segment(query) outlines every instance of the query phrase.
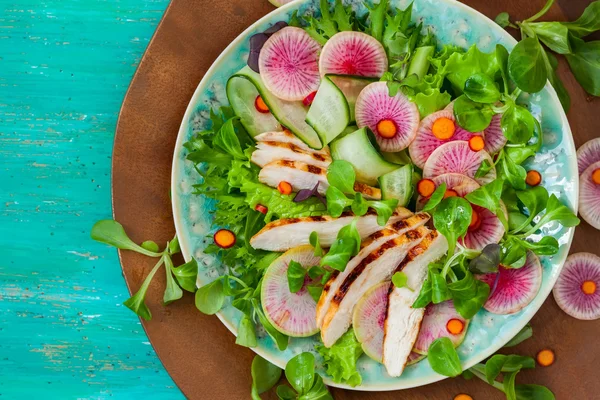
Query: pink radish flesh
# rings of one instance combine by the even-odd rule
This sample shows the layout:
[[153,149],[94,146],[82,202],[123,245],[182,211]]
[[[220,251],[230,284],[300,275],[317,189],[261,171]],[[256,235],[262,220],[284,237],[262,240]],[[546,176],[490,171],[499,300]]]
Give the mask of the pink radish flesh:
[[[481,186],[474,180],[464,175],[456,173],[447,173],[432,178],[432,180],[435,184],[436,188],[445,182],[446,186],[446,189],[456,191],[459,197],[463,197],[469,193],[479,188]],[[430,199],[419,196],[416,204],[417,210],[421,210]]]
[[[381,150],[387,152],[396,152],[405,149],[412,141],[416,134],[419,122],[419,112],[417,106],[413,103],[403,94],[399,91],[394,97],[390,97],[388,87],[386,82],[376,82],[369,85],[362,90],[357,99],[356,104],[356,121],[359,128],[366,127],[370,128],[374,133]],[[386,119],[393,122],[397,131],[394,136],[390,138],[382,136],[378,131],[378,124]]]
[[455,132],[451,139],[445,140],[438,139],[432,132],[433,123],[441,118],[446,118],[455,121],[454,113],[450,110],[441,110],[426,117],[422,120],[419,126],[416,137],[409,147],[410,156],[416,166],[422,169],[430,155],[440,146],[445,143],[458,140],[467,141],[474,135],[480,135],[480,133],[472,133],[465,130],[455,123]]
[[473,212],[476,212],[479,218],[479,225],[469,228],[463,240],[464,246],[470,249],[481,250],[487,245],[493,243],[498,243],[504,235],[505,231],[504,227],[497,216],[487,209],[476,205],[472,205]]
[[583,144],[577,151],[577,158],[578,164],[579,174],[582,174],[590,165],[600,161],[600,138],[595,138]]
[[507,139],[504,135],[501,128],[500,121],[501,123],[502,114],[495,114],[492,119],[491,123],[484,131],[485,146],[484,150],[490,154],[494,154],[501,150],[507,143]]
[[266,316],[276,329],[285,334],[294,337],[304,337],[314,335],[319,330],[316,324],[316,303],[308,291],[307,286],[316,282],[306,278],[302,289],[295,293],[290,293],[287,276],[287,271],[290,261],[294,260],[306,268],[319,264],[319,258],[314,257],[312,246],[300,246],[285,253],[271,264],[267,270],[263,279],[261,295],[261,303]]
[[413,352],[410,353],[407,362],[407,366],[415,364],[426,358],[426,355],[424,355],[417,353],[413,351]]
[[561,309],[569,315],[580,320],[594,320],[600,318],[600,257],[590,253],[577,253],[569,256],[562,269],[561,273],[553,290],[554,298]]
[[320,80],[318,68],[318,60],[320,45],[302,29],[294,27],[285,27],[271,36],[263,46],[259,56],[259,69],[265,85],[275,96],[287,101],[301,100],[318,89]]
[[538,257],[529,251],[527,255],[527,260],[524,266],[518,269],[511,269],[500,266],[498,273],[485,274],[477,277],[487,283],[491,289],[490,296],[483,307],[491,313],[504,315],[517,313],[529,304],[536,296],[541,286],[542,280],[542,267]]
[[386,315],[390,282],[385,282],[370,289],[357,304],[354,311],[353,320],[353,328],[358,341],[361,343],[363,349],[368,356],[377,361],[382,362],[382,356],[384,333],[384,326]]
[[580,185],[579,212],[581,216],[585,221],[596,229],[600,229],[600,184],[595,183],[592,178],[593,173],[600,168],[600,160],[588,166],[580,177]]
[[321,76],[327,74],[350,75],[379,78],[387,71],[388,63],[386,52],[381,43],[371,36],[363,33],[350,31],[345,31],[336,34],[331,38],[326,43],[321,54],[319,63]]
[[[426,354],[431,343],[437,339],[443,337],[448,337],[456,348],[461,344],[465,337],[468,325],[468,321],[463,318],[456,310],[451,300],[437,304],[429,304],[426,308],[425,313],[419,334],[414,347],[412,351],[422,354]],[[448,322],[453,319],[461,321],[464,325],[462,332],[458,334],[453,334],[449,332],[447,327]]]
[[484,160],[493,165],[493,161],[488,153],[483,150],[475,152],[470,149],[468,142],[464,141],[453,141],[444,144],[437,148],[430,156],[424,166],[423,173],[423,178],[430,178],[448,173],[460,173],[476,180],[478,183],[483,185],[492,181],[496,178],[496,169],[492,167],[488,174],[480,178],[475,178],[475,174]]

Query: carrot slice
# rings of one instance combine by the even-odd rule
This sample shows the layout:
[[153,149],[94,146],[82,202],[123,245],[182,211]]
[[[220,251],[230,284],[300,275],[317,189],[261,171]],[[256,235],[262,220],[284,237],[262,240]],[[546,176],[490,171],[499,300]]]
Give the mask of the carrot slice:
[[596,169],[592,172],[592,180],[595,184],[599,184],[600,186],[600,168]]
[[255,109],[261,113],[269,113],[270,111],[267,105],[264,101],[260,95],[256,97],[255,102]]
[[227,229],[220,229],[215,233],[213,238],[216,245],[224,249],[230,248],[234,245],[236,241],[236,237],[234,233]]
[[258,204],[255,206],[255,210],[260,212],[264,214],[267,214],[268,210],[268,208],[260,204]]
[[462,393],[457,395],[456,395],[453,400],[473,400],[473,399],[470,395]]
[[288,195],[292,193],[292,188],[291,184],[285,181],[281,181],[278,185],[277,189],[281,194]]
[[448,332],[454,335],[457,335],[461,333],[464,329],[464,324],[461,320],[457,319],[451,319],[446,323],[446,328]]
[[389,119],[385,119],[380,121],[377,123],[377,131],[382,137],[387,138],[393,138],[396,134],[398,130],[397,126],[396,126],[395,122]]
[[591,295],[595,294],[597,287],[595,282],[593,281],[587,280],[582,283],[581,288],[582,292],[587,295]]
[[555,354],[552,350],[548,349],[544,349],[539,352],[538,353],[536,357],[537,361],[540,366],[547,367],[553,364],[555,360]]
[[430,197],[433,193],[435,191],[436,187],[435,183],[430,179],[421,179],[417,184],[417,190],[420,195],[424,197]]
[[445,199],[449,197],[458,197],[458,192],[452,189],[447,189],[445,193],[444,194],[443,198]]
[[317,93],[317,91],[315,91],[307,95],[303,100],[303,105],[305,106],[309,106],[312,104]]
[[455,122],[448,118],[443,117],[438,119],[433,123],[432,128],[432,132],[435,137],[441,140],[447,140],[453,137],[455,130]]
[[542,176],[541,176],[540,172],[539,172],[535,170],[531,170],[527,172],[526,179],[526,183],[531,186],[536,186],[540,184],[542,180]]
[[478,213],[474,210],[473,209],[472,214],[471,221],[468,228],[469,231],[473,231],[478,229],[481,225],[481,219]]
[[477,152],[483,150],[485,146],[485,142],[482,136],[480,135],[475,135],[470,138],[468,142],[469,146],[472,151]]

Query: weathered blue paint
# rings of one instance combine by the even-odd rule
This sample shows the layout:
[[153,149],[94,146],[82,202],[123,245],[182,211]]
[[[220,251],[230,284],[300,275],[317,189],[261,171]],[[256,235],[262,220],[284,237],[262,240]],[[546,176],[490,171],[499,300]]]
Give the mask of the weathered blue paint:
[[3,399],[24,398],[178,398],[182,396],[157,358],[136,316],[121,305],[128,295],[115,250],[89,240],[89,230],[95,220],[111,217],[110,186],[111,149],[118,111],[130,79],[169,0],[0,0],[0,250],[0,395]]

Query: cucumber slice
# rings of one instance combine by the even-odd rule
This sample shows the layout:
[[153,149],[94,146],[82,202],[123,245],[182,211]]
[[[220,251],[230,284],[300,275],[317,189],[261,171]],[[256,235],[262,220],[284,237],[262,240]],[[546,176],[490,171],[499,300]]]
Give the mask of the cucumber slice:
[[240,117],[240,121],[246,130],[253,138],[258,135],[265,132],[281,131],[282,127],[271,113],[262,113],[257,110],[255,106],[256,99],[260,94],[252,82],[244,78],[233,76],[227,81],[226,92],[228,100],[236,115]]
[[330,146],[332,157],[335,160],[341,159],[347,161],[352,164],[356,172],[357,180],[372,186],[377,184],[377,178],[399,168],[399,166],[383,159],[371,142],[368,137],[367,128],[362,128],[333,141]]
[[393,163],[401,165],[411,164],[412,162],[410,158],[406,149],[403,150],[399,152],[381,152],[382,156],[385,160],[390,162]]
[[382,176],[378,179],[380,186],[383,200],[392,199],[398,199],[399,201],[398,206],[406,206],[410,201],[414,190],[413,179],[413,173],[414,169],[412,164],[407,164],[397,169]]
[[265,103],[266,103],[274,117],[278,120],[280,124],[286,127],[309,146],[314,149],[320,149],[324,147],[319,137],[312,127],[305,122],[307,112],[306,109],[301,101],[286,101],[278,98],[268,91],[263,82],[259,74],[255,72],[247,66],[232,76],[246,79],[253,84]]
[[377,79],[356,76],[344,75],[335,75],[326,75],[342,92],[347,100],[350,111],[350,123],[355,123],[355,106],[358,96],[363,89],[371,83],[377,81]]
[[306,117],[306,122],[316,131],[320,138],[323,145],[327,144],[341,134],[348,125],[350,121],[350,109],[347,101],[342,91],[326,76],[322,80],[316,95]]

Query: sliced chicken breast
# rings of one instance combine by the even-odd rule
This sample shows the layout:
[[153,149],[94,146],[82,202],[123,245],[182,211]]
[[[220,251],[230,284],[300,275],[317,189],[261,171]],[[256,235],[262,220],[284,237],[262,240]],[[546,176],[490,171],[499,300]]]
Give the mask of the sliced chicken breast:
[[390,376],[395,377],[400,376],[404,369],[419,332],[425,309],[423,308],[413,309],[412,305],[417,298],[427,274],[429,263],[438,260],[448,251],[448,245],[446,239],[436,231],[431,231],[419,245],[411,249],[404,260],[395,271],[403,271],[407,276],[407,287],[399,288],[392,285],[390,289],[386,319],[384,325],[383,362]]
[[[250,242],[253,248],[281,252],[305,244],[309,244],[309,236],[314,230],[318,233],[321,245],[328,248],[336,239],[338,233],[341,228],[351,223],[355,215],[349,212],[336,219],[330,216],[316,216],[299,218],[281,219],[269,223],[253,236]],[[377,222],[377,215],[372,209],[366,214],[357,220],[357,229],[363,239],[381,229]],[[398,207],[390,218],[387,224],[392,224],[413,215],[411,211],[402,207]]]
[[326,154],[330,154],[329,148],[326,146],[319,151],[312,149],[305,143],[300,139],[288,130],[280,131],[265,132],[253,138],[259,142],[272,142],[287,143],[291,143],[304,150],[310,151],[314,151]]
[[317,304],[317,326],[321,327],[332,300],[339,289],[346,279],[359,264],[373,251],[384,243],[424,224],[430,219],[429,215],[425,213],[418,213],[407,218],[388,225],[385,229],[380,230],[372,234],[362,242],[360,252],[350,260],[343,272],[336,271],[325,285],[320,298]]
[[354,307],[358,301],[366,292],[369,288],[390,278],[399,263],[403,260],[410,249],[420,243],[430,232],[426,227],[421,226],[384,243],[374,250],[358,264],[346,278],[332,299],[321,327],[321,337],[325,347],[330,347],[347,331],[351,324]]
[[[260,182],[275,188],[283,181],[290,183],[294,192],[304,189],[311,189],[319,182],[318,192],[324,196],[329,185],[327,178],[327,169],[325,168],[299,161],[277,160],[263,166],[258,177]],[[381,199],[381,190],[361,183],[356,182],[354,186],[355,191],[362,193],[364,197],[370,200],[377,200]]]
[[274,161],[280,160],[299,161],[325,168],[327,168],[332,161],[331,157],[328,153],[312,150],[305,150],[292,143],[288,143],[270,142],[258,142],[255,150],[252,154],[251,161],[261,167],[262,167]]

